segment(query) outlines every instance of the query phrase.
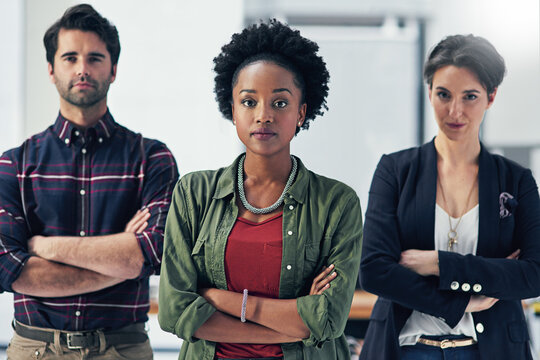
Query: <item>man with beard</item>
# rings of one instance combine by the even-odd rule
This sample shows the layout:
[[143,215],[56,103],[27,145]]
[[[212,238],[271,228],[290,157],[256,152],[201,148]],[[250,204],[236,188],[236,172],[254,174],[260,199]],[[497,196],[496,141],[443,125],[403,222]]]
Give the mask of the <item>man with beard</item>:
[[172,191],[178,177],[176,164],[171,153],[163,143],[142,137],[115,122],[107,107],[107,92],[116,75],[120,47],[117,28],[88,5],[78,5],[68,9],[62,17],[48,29],[44,37],[50,80],[56,85],[60,98],[60,111],[55,123],[43,132],[32,136],[19,147],[6,152],[0,158],[0,290],[14,292],[15,314],[13,324],[15,333],[7,352],[9,359],[152,359],[152,352],[144,326],[149,308],[149,276],[159,273],[162,252],[163,230]]

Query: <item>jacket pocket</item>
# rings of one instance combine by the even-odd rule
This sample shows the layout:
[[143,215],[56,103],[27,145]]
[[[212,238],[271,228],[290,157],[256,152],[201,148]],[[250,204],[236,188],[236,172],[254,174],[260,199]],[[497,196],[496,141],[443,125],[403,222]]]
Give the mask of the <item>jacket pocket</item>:
[[529,336],[526,324],[522,321],[513,321],[515,322],[510,322],[508,325],[508,332],[510,340],[514,342],[525,342],[529,340]]

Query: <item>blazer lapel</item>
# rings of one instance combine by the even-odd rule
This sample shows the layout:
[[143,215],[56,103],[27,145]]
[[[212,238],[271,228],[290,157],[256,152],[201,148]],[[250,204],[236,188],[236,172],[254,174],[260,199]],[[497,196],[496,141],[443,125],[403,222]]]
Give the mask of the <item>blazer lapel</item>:
[[498,243],[499,215],[498,203],[499,187],[499,180],[497,168],[491,155],[485,149],[482,144],[479,160],[479,173],[478,177],[479,189],[479,228],[477,250],[477,255],[488,257],[496,257],[494,244]]
[[418,172],[418,176],[416,184],[416,220],[415,224],[417,228],[417,246],[412,248],[427,250],[434,250],[434,235],[435,213],[437,174],[437,153],[433,141],[421,147],[421,151]]

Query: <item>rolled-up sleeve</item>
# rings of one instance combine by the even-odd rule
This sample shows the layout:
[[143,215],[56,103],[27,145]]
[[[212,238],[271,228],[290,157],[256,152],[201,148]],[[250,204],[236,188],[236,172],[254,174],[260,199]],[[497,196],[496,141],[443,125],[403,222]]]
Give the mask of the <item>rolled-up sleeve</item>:
[[166,219],[170,204],[173,189],[178,179],[178,171],[173,155],[165,145],[155,141],[148,153],[146,160],[142,198],[142,202],[143,208],[148,208],[150,212],[150,217],[148,220],[148,225],[144,231],[136,236],[144,256],[144,263],[138,279],[149,277],[151,275],[160,273],[164,236],[164,230]]
[[310,336],[303,341],[306,346],[315,346],[320,347],[327,341],[340,337],[343,333],[350,310],[360,264],[360,257],[362,237],[362,217],[359,199],[355,194],[351,194],[342,208],[337,208],[335,212],[340,219],[335,222],[337,226],[330,238],[324,240],[332,242],[328,260],[328,264],[334,264],[338,276],[332,281],[331,286],[320,295],[310,295],[297,298],[297,309],[300,316],[310,331]]
[[0,273],[0,292],[7,291],[12,292],[12,284],[19,276],[26,262],[30,256],[27,250],[27,242],[30,236],[29,231],[26,224],[17,175],[16,164],[7,153],[0,157]]
[[184,181],[180,180],[175,188],[165,230],[165,240],[159,290],[159,309],[158,318],[161,328],[165,331],[172,333],[189,342],[194,342],[199,340],[192,335],[217,310],[197,293],[199,276],[197,267],[191,254],[203,251],[201,241],[195,242],[194,224],[190,214],[192,210],[192,202],[186,201],[186,193],[182,187]]

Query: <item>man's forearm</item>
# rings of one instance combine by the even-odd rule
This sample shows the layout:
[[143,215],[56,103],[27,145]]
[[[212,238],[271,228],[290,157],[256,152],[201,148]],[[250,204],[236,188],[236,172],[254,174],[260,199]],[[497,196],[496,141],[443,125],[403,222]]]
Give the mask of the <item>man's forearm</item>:
[[12,284],[12,288],[15,292],[27,295],[43,297],[60,297],[77,295],[100,290],[117,284],[125,280],[104,275],[91,271],[67,265],[60,264],[34,256],[31,256],[28,260],[18,278]]
[[87,237],[53,236],[49,237],[37,236],[32,238],[29,242],[29,251],[33,254],[45,259],[90,270],[105,275],[117,278],[127,279],[131,279],[136,277],[140,274],[144,261],[143,255],[138,242],[134,233],[127,232],[110,235]]

